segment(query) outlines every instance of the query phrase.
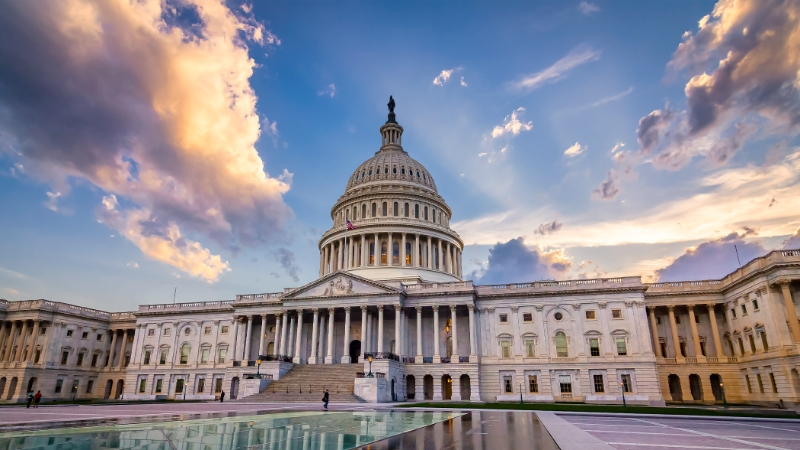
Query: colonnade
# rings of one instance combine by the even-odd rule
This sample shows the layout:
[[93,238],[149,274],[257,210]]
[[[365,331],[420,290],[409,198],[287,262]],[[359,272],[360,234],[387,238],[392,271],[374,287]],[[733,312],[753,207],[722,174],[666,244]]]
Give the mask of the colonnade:
[[[716,303],[710,303],[699,306],[706,308],[709,315],[714,344],[714,357],[719,358],[724,358],[725,356],[721,342],[720,334],[715,311]],[[682,355],[675,311],[676,305],[666,305],[670,325],[670,329],[674,352],[677,362],[686,362]],[[694,349],[696,357],[704,358],[700,343],[700,339],[697,328],[697,322],[695,314],[695,309],[698,305],[690,304],[685,306],[688,310],[688,314]],[[649,317],[651,333],[655,355],[658,357],[668,357],[662,351],[659,338],[655,310],[656,306],[648,306]]]
[[367,267],[393,266],[402,267],[420,267],[448,273],[461,278],[461,248],[455,243],[448,240],[417,233],[374,232],[349,235],[327,243],[320,251],[320,276],[340,270]]
[[[37,338],[39,338],[40,331],[43,321],[38,319],[29,320],[25,319],[23,320],[10,320],[4,321],[0,328],[0,361],[5,362],[35,362],[34,356],[36,352]],[[49,339],[49,335],[44,338]]]

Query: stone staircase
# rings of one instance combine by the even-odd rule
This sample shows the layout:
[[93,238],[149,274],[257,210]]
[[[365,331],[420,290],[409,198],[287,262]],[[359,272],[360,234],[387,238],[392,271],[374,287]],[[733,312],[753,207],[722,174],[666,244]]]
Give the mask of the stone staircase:
[[241,400],[247,402],[265,402],[274,403],[321,402],[324,390],[329,389],[330,403],[340,403],[363,402],[353,394],[354,383],[357,373],[363,371],[363,364],[319,364],[315,365],[303,364],[296,364],[280,379],[271,382],[269,386],[259,393]]

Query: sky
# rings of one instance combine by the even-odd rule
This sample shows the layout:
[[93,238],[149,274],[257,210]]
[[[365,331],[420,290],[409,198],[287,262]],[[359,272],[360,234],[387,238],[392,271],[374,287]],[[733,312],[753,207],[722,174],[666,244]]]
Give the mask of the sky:
[[277,292],[313,281],[318,276],[318,238],[332,225],[330,211],[355,168],[378,150],[389,94],[394,97],[405,150],[428,169],[453,212],[451,226],[465,241],[463,274],[479,284],[640,275],[645,282],[717,279],[771,250],[800,247],[800,3],[775,1],[387,2],[250,2],[214,0],[64,1],[56,3],[4,1],[0,25],[0,299],[44,298],[112,311],[134,310],[142,304],[232,299],[237,294]]

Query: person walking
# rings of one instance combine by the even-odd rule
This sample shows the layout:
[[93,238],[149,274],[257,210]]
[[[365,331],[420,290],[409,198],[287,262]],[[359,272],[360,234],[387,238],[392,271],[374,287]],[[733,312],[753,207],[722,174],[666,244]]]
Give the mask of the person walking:
[[327,411],[328,407],[329,399],[329,393],[327,389],[326,389],[324,393],[324,395],[322,399],[324,406],[324,407]]
[[224,401],[225,393],[224,391],[221,391],[220,396],[220,402],[223,402]]
[[43,396],[40,390],[38,390],[36,394],[34,396],[34,408],[38,408],[40,401]]
[[34,394],[32,390],[31,390],[28,395],[27,402],[27,407],[25,408],[30,408],[32,403],[34,399]]

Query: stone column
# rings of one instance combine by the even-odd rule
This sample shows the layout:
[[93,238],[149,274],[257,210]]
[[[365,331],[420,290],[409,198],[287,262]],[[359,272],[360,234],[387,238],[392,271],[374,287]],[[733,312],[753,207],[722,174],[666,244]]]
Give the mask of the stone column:
[[8,362],[11,360],[14,345],[16,341],[17,322],[12,320],[12,324],[8,339],[7,338],[8,344],[5,353],[3,357],[3,361]]
[[420,236],[419,234],[415,234],[415,248],[413,252],[412,253],[412,262],[414,267],[419,267],[420,265],[419,261],[420,257]]
[[297,313],[297,329],[295,341],[294,343],[295,347],[294,354],[293,363],[298,364],[302,363],[301,346],[302,335],[303,317],[303,310],[298,308]]
[[477,357],[475,337],[474,312],[474,304],[468,304],[469,330],[470,352],[470,362],[477,362]]
[[317,308],[313,308],[312,330],[312,334],[310,346],[311,351],[307,363],[310,364],[317,364],[317,355],[318,333],[318,328],[319,312]]
[[415,363],[419,364],[423,364],[422,341],[422,307],[420,306],[415,307],[416,311],[416,350]]
[[457,333],[457,305],[450,305],[451,312],[452,330],[452,349],[451,362],[455,363],[459,362],[458,346]]
[[251,356],[250,355],[252,336],[253,315],[247,315],[247,325],[245,335],[244,357],[241,359],[244,360],[249,361]]
[[395,312],[395,349],[394,353],[398,355],[402,354],[401,347],[401,340],[400,342],[401,337],[400,333],[401,321],[401,312],[402,310],[400,304],[394,306]]
[[694,347],[696,357],[701,359],[704,358],[701,347],[699,339],[699,335],[697,330],[695,313],[694,312],[694,305],[687,305],[689,316],[690,326]]
[[278,353],[285,356],[287,349],[286,345],[287,331],[288,313],[284,311],[281,315],[281,321],[280,340],[279,344]]
[[343,351],[343,355],[341,361],[342,364],[350,364],[351,360],[349,352],[349,347],[350,337],[351,307],[348,306],[344,308],[345,312],[344,337]]
[[436,270],[443,271],[444,271],[444,259],[442,249],[442,241],[441,239],[437,239],[437,248],[438,258]]
[[383,340],[384,342],[384,309],[383,305],[378,305],[378,329],[377,352],[384,352]]
[[394,257],[393,244],[392,234],[390,231],[388,234],[387,243],[388,241],[387,250],[387,265],[392,267],[393,263],[393,255]]
[[327,330],[325,318],[320,314],[319,320],[318,333],[318,337],[317,341],[313,345],[312,353],[316,355],[316,364],[324,364],[324,360],[326,352],[325,342],[326,330]]
[[[125,367],[125,353],[127,349],[128,337],[128,329],[123,330],[122,337],[121,350],[118,364],[118,368],[121,369]],[[175,331],[177,335],[177,327]],[[176,351],[178,350],[176,347]]]
[[429,236],[427,236],[427,264],[424,266],[429,269],[433,269],[432,246],[432,238]]
[[13,361],[21,361],[22,356],[24,348],[25,347],[27,338],[28,322],[27,320],[23,320],[23,323],[21,333],[17,350],[14,356]]
[[661,354],[661,350],[657,326],[657,320],[654,311],[656,306],[649,306],[647,307],[649,314],[650,323],[652,338],[653,340],[654,350],[656,357],[663,357],[666,356]]
[[261,318],[261,331],[259,341],[259,347],[257,359],[260,359],[260,356],[264,354],[264,347],[266,338],[267,330],[267,315],[262,313]]
[[36,340],[38,336],[40,324],[41,321],[37,319],[38,320],[34,320],[33,330],[32,333],[30,346],[30,350],[26,358],[26,362],[33,362],[33,358],[35,351],[36,344]]
[[711,324],[712,333],[714,341],[715,349],[715,355],[719,358],[725,357],[721,342],[715,311],[715,304],[711,303],[706,305],[709,313]]
[[446,252],[445,269],[447,272],[452,274],[452,270],[453,266],[452,261],[452,256],[451,252],[452,248],[450,242],[448,241],[445,246],[446,249],[445,254]]
[[407,266],[406,259],[407,259],[406,244],[406,233],[401,233],[401,242],[400,247],[401,262],[400,266],[404,266],[403,267]]
[[108,330],[112,332],[112,337],[109,352],[108,360],[106,366],[106,367],[110,368],[113,364],[116,342],[117,330],[115,329],[111,329],[113,330]]
[[346,254],[345,241],[344,237],[339,240],[339,255],[338,266],[339,270],[344,270],[346,269],[345,264]]
[[358,362],[363,362],[364,358],[364,355],[367,351],[367,306],[361,306],[362,315],[361,324],[361,354]]
[[779,284],[782,294],[786,311],[786,317],[793,340],[794,343],[800,343],[800,324],[797,317],[795,306],[792,299],[790,289],[790,281],[781,281]]
[[[434,323],[433,338],[434,336],[434,348],[433,363],[441,363],[441,358],[439,344],[439,322],[438,305],[433,305]],[[435,381],[436,376],[433,380]]]
[[366,234],[361,233],[360,237],[361,241],[361,259],[360,257],[361,262],[360,266],[364,267],[368,265],[368,254]]
[[677,327],[674,311],[674,306],[669,304],[668,309],[669,317],[671,328],[673,342],[673,346],[675,354],[676,359],[683,359],[680,349],[680,345]]
[[378,267],[380,264],[380,246],[379,237],[378,233],[374,233],[374,254],[373,267]]
[[335,311],[334,308],[329,308],[328,311],[329,315],[328,318],[327,333],[328,331],[327,344],[327,355],[325,359],[325,364],[333,364],[333,347],[334,325],[334,315]]

